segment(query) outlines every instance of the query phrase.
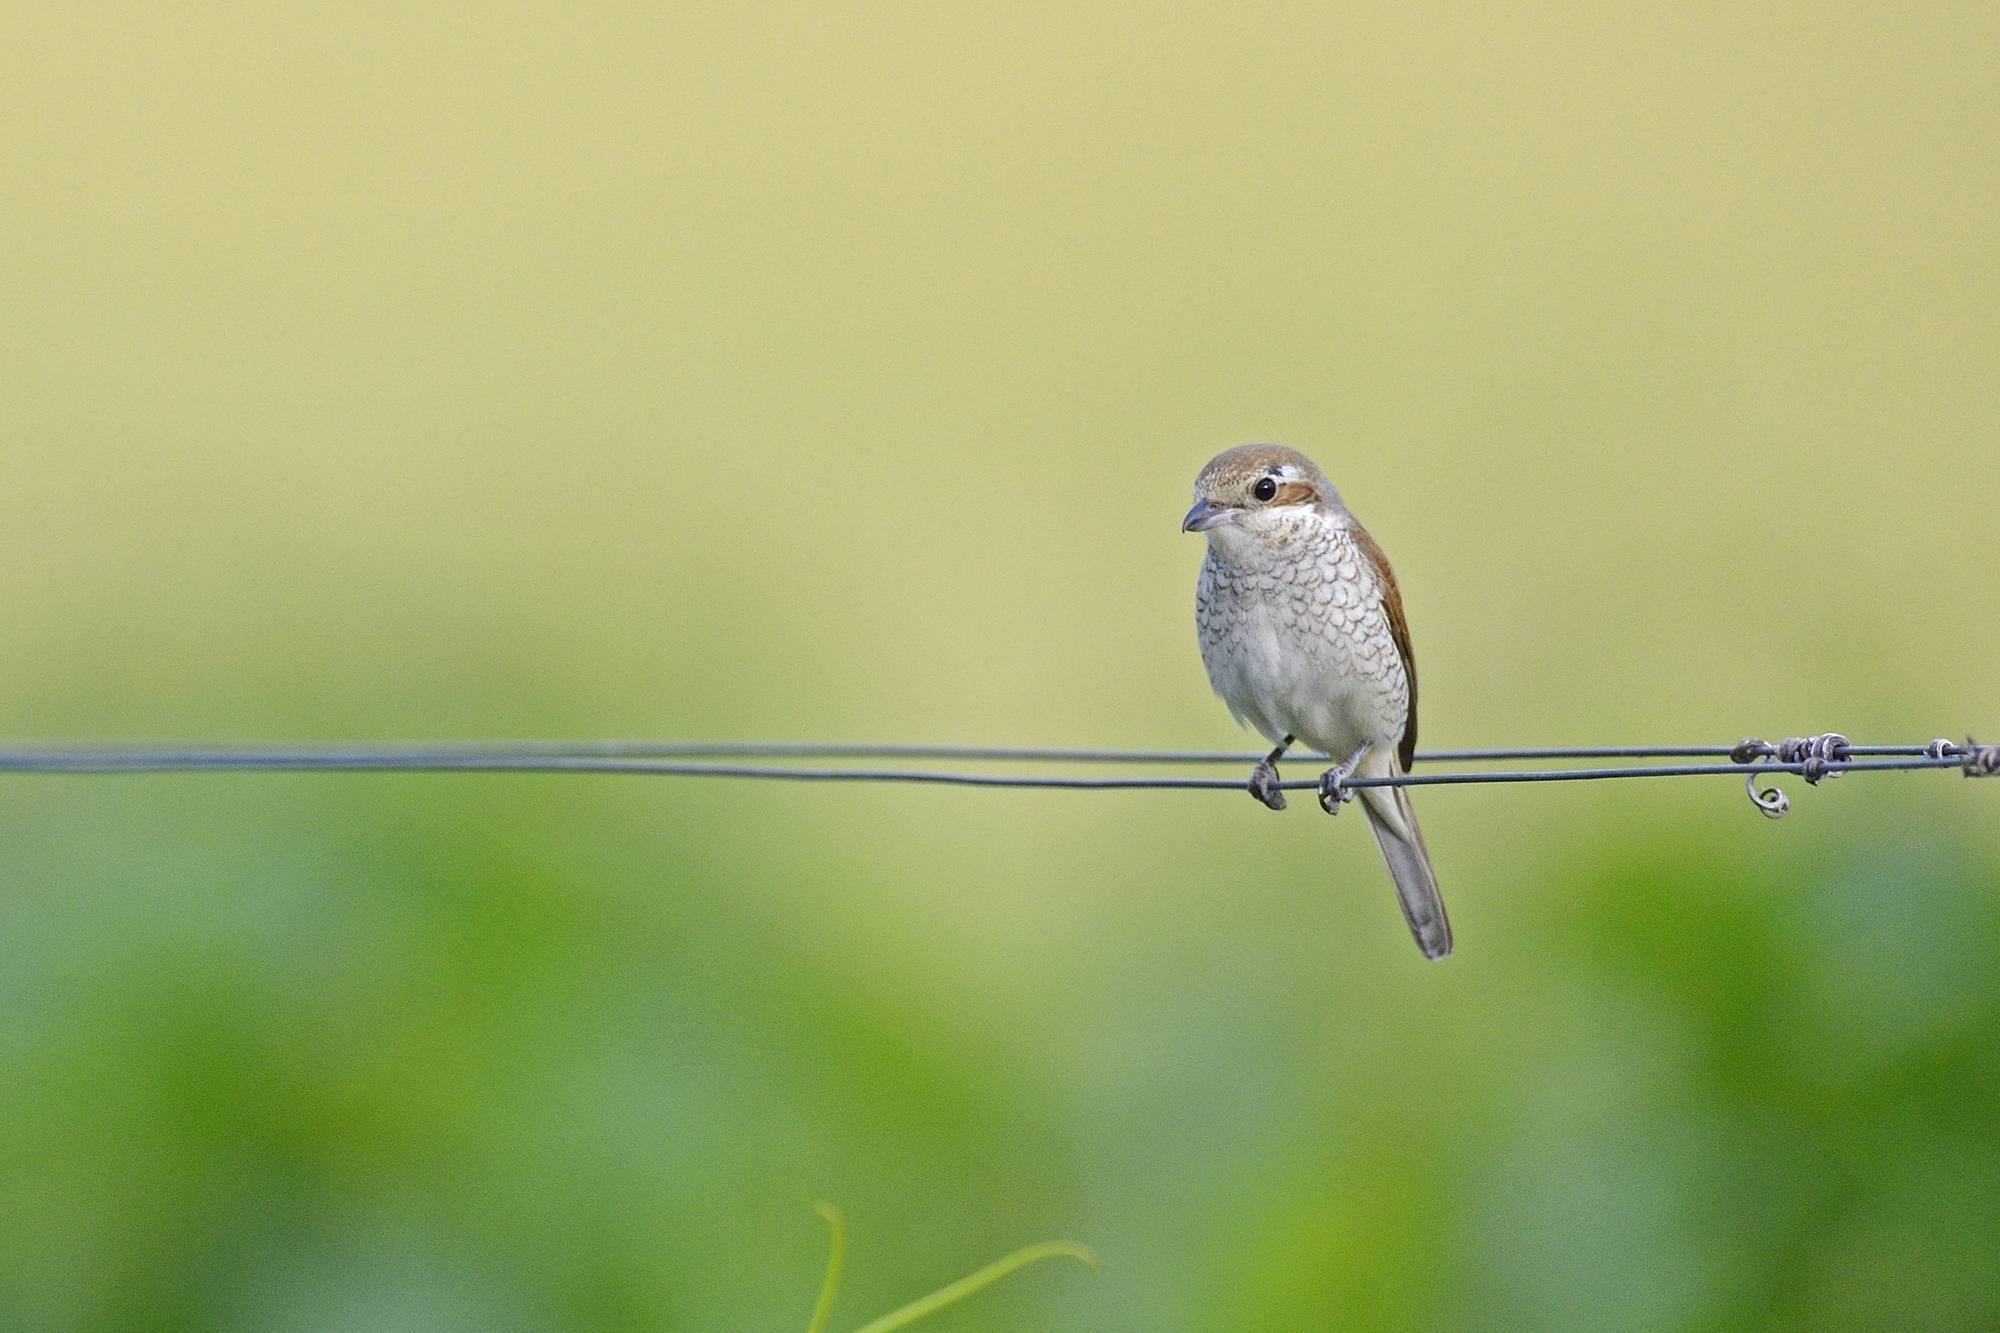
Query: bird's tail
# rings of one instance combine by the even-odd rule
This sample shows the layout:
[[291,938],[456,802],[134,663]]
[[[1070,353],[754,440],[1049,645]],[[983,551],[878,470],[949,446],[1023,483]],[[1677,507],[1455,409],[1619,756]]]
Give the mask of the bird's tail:
[[[1362,787],[1360,803],[1393,878],[1401,907],[1420,950],[1429,960],[1442,960],[1452,952],[1452,934],[1445,906],[1406,787]],[[1400,775],[1401,766],[1392,750],[1370,752],[1359,771],[1368,776]]]

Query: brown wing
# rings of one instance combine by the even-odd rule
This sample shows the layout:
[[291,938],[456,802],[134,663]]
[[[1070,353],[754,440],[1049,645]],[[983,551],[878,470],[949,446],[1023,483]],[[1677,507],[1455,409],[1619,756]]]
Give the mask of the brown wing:
[[1408,682],[1409,704],[1406,726],[1398,751],[1403,772],[1412,771],[1418,727],[1418,685],[1413,652],[1398,585],[1393,570],[1381,549],[1366,531],[1358,525],[1351,530],[1357,545],[1376,570],[1383,588],[1383,606],[1388,618],[1392,637],[1401,658]]

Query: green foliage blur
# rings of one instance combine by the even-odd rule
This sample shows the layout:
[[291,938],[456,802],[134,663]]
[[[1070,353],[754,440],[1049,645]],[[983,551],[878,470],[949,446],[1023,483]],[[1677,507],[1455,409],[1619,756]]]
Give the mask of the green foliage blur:
[[[1427,745],[1713,743],[1839,728],[1864,743],[2000,732],[1993,516],[2000,507],[2000,11],[1991,6],[828,6],[56,5],[25,0],[0,15],[0,733],[33,738],[741,737],[1251,748],[1205,688],[1190,623],[1199,542],[1176,531],[1195,469],[1226,444],[1276,438],[1317,457],[1398,564],[1420,660]],[[1221,796],[787,787],[599,777],[257,775],[0,779],[0,1327],[29,1330],[798,1330],[826,1257],[814,1199],[839,1200],[853,1227],[838,1328],[1053,1235],[1089,1243],[1106,1271],[1041,1264],[941,1314],[926,1330],[1994,1328],[2000,1310],[2000,784],[1893,773],[1793,789],[1792,817],[1768,824],[1729,779],[1426,791],[1417,800],[1459,937],[1449,964],[1421,964],[1359,822]]]

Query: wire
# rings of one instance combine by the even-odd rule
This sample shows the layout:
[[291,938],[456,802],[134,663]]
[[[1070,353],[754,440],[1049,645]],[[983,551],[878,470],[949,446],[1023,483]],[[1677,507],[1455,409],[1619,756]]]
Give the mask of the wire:
[[[143,756],[156,759],[221,755],[282,759],[324,754],[335,759],[370,756],[518,759],[561,758],[647,759],[819,759],[1164,765],[1248,765],[1262,757],[1261,753],[1208,750],[1129,750],[862,743],[523,739],[511,740],[341,742],[303,745],[253,742],[165,744],[20,745],[0,751],[0,769],[11,756]],[[1750,745],[1754,754],[1776,756],[1779,747],[1758,740],[1735,746],[1527,748],[1418,751],[1418,763],[1601,758],[1727,758]],[[1842,752],[1851,756],[1923,756],[1932,752],[1932,746],[1844,746]],[[1315,756],[1300,746],[1292,751],[1295,762]]]
[[[1138,764],[1251,763],[1257,756],[1214,752],[1058,750],[1005,747],[942,747],[777,743],[484,741],[480,742],[404,742],[307,747],[271,744],[180,746],[138,745],[16,746],[0,750],[0,773],[79,774],[231,771],[591,773],[817,782],[907,783],[999,788],[1086,790],[1244,790],[1241,780],[1175,776],[1081,777],[1062,775],[968,773],[900,768],[834,768],[693,762],[675,756],[865,758]],[[1475,762],[1522,758],[1739,756],[1725,763],[1427,773],[1345,778],[1334,788],[1429,786],[1707,776],[1751,776],[1759,774],[1797,774],[1812,782],[1846,773],[1957,768],[1972,776],[2000,767],[2000,747],[1935,741],[1926,746],[1851,746],[1832,733],[1778,744],[1752,740],[1734,747],[1560,748],[1443,751],[1420,754],[1419,760]],[[1321,779],[1276,783],[1277,790],[1325,790]]]

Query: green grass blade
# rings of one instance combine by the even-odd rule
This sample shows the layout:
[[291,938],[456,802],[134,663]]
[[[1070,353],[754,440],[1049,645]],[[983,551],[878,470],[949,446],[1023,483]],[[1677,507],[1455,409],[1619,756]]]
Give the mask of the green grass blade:
[[844,1220],[838,1209],[830,1203],[822,1201],[815,1205],[816,1211],[827,1221],[830,1231],[830,1252],[823,1284],[806,1333],[823,1333],[836,1297],[844,1262],[845,1236]]
[[1090,1250],[1077,1243],[1059,1240],[1040,1243],[1016,1251],[957,1281],[862,1326],[854,1333],[883,1333],[902,1328],[974,1293],[1021,1268],[1045,1259],[1061,1257],[1073,1258],[1098,1272],[1101,1268],[1100,1262]]

